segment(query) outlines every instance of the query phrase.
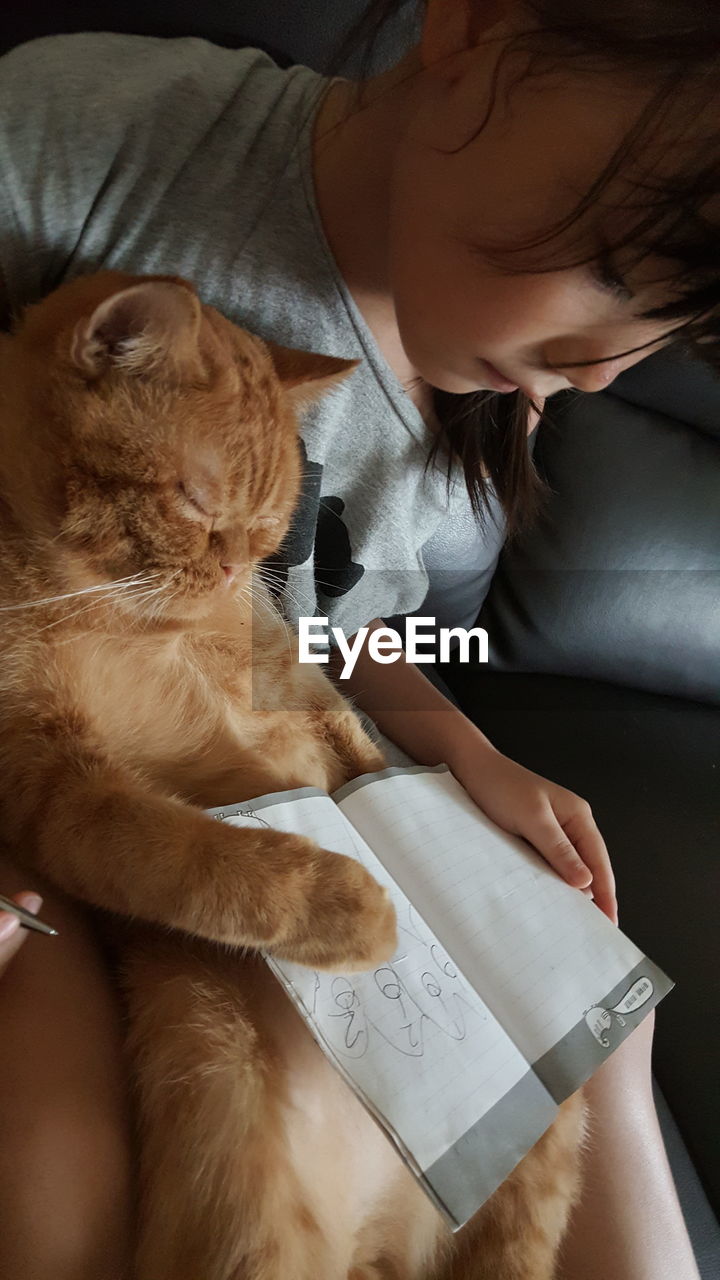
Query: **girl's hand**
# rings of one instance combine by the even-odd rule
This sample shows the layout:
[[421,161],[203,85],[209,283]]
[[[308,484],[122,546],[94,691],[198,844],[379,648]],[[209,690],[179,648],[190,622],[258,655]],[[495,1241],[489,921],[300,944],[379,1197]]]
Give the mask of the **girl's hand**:
[[568,883],[592,896],[597,906],[617,925],[618,917],[614,878],[606,845],[594,821],[589,804],[579,796],[527,769],[483,743],[472,752],[465,749],[455,763],[449,762],[454,774],[486,815],[504,829],[527,840]]
[[[446,699],[414,664],[403,660],[392,666],[375,663],[368,655],[367,643],[362,649],[351,678],[341,683],[342,692],[352,696],[386,736],[416,761],[430,766],[445,762],[481,809],[500,827],[527,840],[571,885],[585,891],[611,920],[617,925],[615,886],[607,850],[586,800],[530,771],[498,752],[472,721]],[[369,625],[372,630],[385,624],[377,618]]]
[[[19,918],[9,911],[0,911],[0,978],[13,957],[23,944],[27,936],[28,931],[20,926]],[[37,894],[25,891],[13,896],[13,900],[36,915],[42,905],[42,900]]]

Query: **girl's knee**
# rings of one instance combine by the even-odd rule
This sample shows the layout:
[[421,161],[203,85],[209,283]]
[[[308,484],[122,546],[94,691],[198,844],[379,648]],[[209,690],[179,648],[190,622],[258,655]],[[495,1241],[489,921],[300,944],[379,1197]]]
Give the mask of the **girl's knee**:
[[651,1071],[651,1061],[655,1024],[655,1011],[651,1009],[649,1013],[616,1052],[623,1053],[627,1062],[639,1071],[644,1071],[649,1075]]
[[131,1145],[119,1004],[109,975],[84,913],[51,889],[5,865],[0,868],[3,892],[12,893],[21,888],[39,889],[46,901],[41,914],[60,930],[57,939],[32,934],[0,980],[0,1021],[4,1030],[0,1069],[0,1274],[19,1280],[86,1280],[118,1280],[125,1275],[125,1259],[131,1234]]
[[622,1106],[625,1099],[630,1106],[643,1109],[655,1114],[652,1090],[652,1050],[655,1013],[651,1012],[590,1078],[584,1087],[585,1096],[591,1107]]
[[90,1125],[82,1115],[60,1115],[48,1107],[24,1133],[22,1142],[12,1140],[13,1152],[8,1154],[0,1185],[0,1273],[21,1280],[121,1280],[128,1274],[129,1251],[132,1234],[132,1187],[129,1150],[123,1131],[115,1124]]

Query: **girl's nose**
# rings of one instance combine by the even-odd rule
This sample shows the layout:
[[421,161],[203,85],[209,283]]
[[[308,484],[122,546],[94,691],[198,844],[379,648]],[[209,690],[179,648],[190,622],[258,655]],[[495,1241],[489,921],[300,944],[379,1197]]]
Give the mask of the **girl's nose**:
[[[623,355],[614,355],[607,339],[601,342],[568,338],[548,343],[543,352],[543,359],[546,366],[576,389],[586,392],[596,392],[606,389],[618,375],[641,361],[657,349],[656,344],[647,344]],[[629,341],[628,347],[636,345]],[[616,352],[619,347],[613,342]],[[658,345],[662,345],[662,340],[658,340]],[[598,362],[584,364],[585,361]]]
[[[577,367],[571,367],[558,371],[566,376],[574,388],[585,392],[595,392],[606,389],[614,380],[626,365],[621,359],[615,359],[601,362],[603,363]],[[634,363],[630,359],[627,364]]]

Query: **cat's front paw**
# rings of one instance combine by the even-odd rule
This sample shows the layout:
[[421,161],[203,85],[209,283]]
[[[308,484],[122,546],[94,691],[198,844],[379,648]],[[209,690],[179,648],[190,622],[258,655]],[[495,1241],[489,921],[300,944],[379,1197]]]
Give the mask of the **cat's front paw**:
[[292,935],[272,948],[278,956],[313,968],[344,971],[369,970],[388,960],[397,949],[397,925],[395,911],[387,892],[359,863],[348,857],[320,849],[314,892],[306,900],[307,913]]

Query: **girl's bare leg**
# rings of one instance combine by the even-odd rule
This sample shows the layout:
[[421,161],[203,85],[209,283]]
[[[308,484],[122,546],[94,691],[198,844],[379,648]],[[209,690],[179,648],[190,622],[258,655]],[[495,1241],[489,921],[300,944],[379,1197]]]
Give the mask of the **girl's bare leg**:
[[651,1085],[651,1052],[654,1016],[650,1015],[586,1084],[590,1129],[585,1160],[585,1179],[582,1197],[572,1216],[557,1273],[558,1280],[677,1280],[699,1280],[699,1274],[675,1189],[654,1104]]
[[57,939],[31,934],[0,981],[0,1275],[19,1280],[125,1280],[128,1274],[132,1212],[129,1129],[126,1111],[119,1011],[99,951],[81,913],[40,881],[0,860],[0,887],[7,896],[23,889],[34,889],[45,898],[40,916],[60,930]]

